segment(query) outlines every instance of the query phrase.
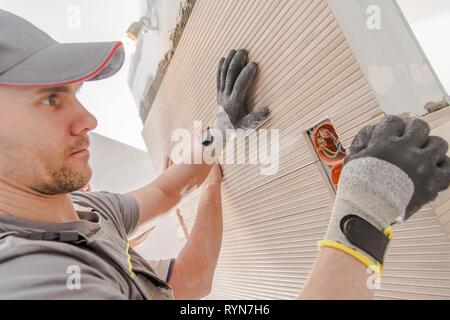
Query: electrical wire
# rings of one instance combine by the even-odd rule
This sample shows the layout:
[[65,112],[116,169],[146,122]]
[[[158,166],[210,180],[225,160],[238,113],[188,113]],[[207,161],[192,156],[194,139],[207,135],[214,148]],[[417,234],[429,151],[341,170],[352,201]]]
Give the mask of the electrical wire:
[[343,149],[341,142],[338,141],[338,140],[333,133],[331,133],[327,128],[326,131],[331,139],[332,139],[334,144],[336,147],[336,151],[332,151],[329,149],[325,147],[320,146],[320,150],[324,153],[324,155],[331,159],[335,159],[340,153],[345,154],[345,152]]

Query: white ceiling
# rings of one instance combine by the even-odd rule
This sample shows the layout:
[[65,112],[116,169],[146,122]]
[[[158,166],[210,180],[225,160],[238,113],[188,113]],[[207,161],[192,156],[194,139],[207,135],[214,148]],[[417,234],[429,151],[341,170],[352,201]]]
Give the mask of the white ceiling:
[[397,0],[397,1],[423,49],[426,55],[442,83],[448,94],[450,91],[450,61],[449,57],[450,47],[450,43],[448,33],[450,29],[450,1],[446,0]]
[[[5,10],[12,12],[21,16],[30,21],[40,28],[47,32],[56,40],[62,42],[108,41],[112,41],[116,40],[124,34],[130,24],[141,17],[145,9],[145,0],[94,0],[39,0],[35,1],[25,0],[0,0],[0,7]],[[77,12],[79,10],[80,23],[78,29],[76,23],[73,23]]]

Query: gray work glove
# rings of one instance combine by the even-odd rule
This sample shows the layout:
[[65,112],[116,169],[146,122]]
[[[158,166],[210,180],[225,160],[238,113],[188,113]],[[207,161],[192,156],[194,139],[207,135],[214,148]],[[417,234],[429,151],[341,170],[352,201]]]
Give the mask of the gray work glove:
[[258,108],[251,112],[246,105],[247,92],[253,81],[257,70],[257,64],[253,62],[246,65],[247,51],[241,49],[237,52],[234,50],[230,51],[227,57],[220,59],[217,74],[217,98],[218,108],[216,118],[212,128],[208,128],[203,137],[202,143],[206,148],[207,153],[212,154],[216,157],[220,154],[228,137],[233,137],[236,129],[241,129],[245,131],[251,129],[255,129],[264,121],[268,118],[270,112],[268,108],[262,107]]
[[365,127],[357,134],[350,148],[350,154],[346,159],[341,175],[331,220],[325,239],[319,245],[337,248],[350,254],[368,266],[377,266],[380,272],[391,235],[390,227],[395,223],[406,220],[419,210],[422,206],[436,198],[439,192],[448,188],[450,183],[450,160],[446,155],[449,146],[443,138],[429,135],[430,129],[427,123],[418,119],[403,120],[394,116],[386,116],[378,125]]
[[257,64],[253,62],[246,65],[247,53],[244,49],[237,51],[231,50],[226,58],[222,58],[219,62],[217,77],[217,94],[218,112],[215,127],[225,133],[227,129],[242,129],[244,130],[257,128],[269,115],[269,109],[262,107],[250,112],[246,105],[246,99],[247,93],[257,71]]

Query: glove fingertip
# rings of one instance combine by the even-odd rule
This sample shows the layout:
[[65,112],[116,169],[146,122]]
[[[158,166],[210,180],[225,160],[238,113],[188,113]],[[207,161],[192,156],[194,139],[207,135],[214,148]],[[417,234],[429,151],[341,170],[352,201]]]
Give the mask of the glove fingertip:
[[217,76],[217,91],[220,91],[222,88],[222,78],[223,66],[225,62],[225,58],[223,56],[219,61],[218,65]]
[[267,107],[259,107],[255,110],[261,113],[263,115],[264,115],[268,116],[270,113],[270,109]]
[[247,59],[248,54],[247,50],[243,49],[241,49],[237,51],[236,56],[241,57],[245,62],[246,57]]

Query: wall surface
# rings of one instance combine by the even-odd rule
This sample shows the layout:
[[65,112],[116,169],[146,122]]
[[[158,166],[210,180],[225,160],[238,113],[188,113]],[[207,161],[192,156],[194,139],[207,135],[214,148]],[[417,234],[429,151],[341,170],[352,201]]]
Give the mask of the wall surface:
[[92,190],[97,191],[105,190],[111,192],[126,193],[144,186],[148,184],[155,178],[156,174],[153,168],[151,160],[149,158],[148,153],[141,150],[100,135],[91,132],[90,137],[91,144],[90,149],[91,155],[89,161],[93,174],[91,181]]
[[327,0],[351,47],[377,98],[384,112],[388,114],[401,114],[407,112],[415,116],[420,116],[426,113],[425,106],[430,103],[435,103],[445,100],[447,95],[442,85],[435,74],[416,38],[411,30],[395,0],[349,0],[345,1],[335,0]]
[[414,33],[425,53],[427,57],[447,91],[450,92],[450,61],[448,58],[448,52],[450,52],[450,42],[441,40],[446,37],[447,32],[450,28],[450,2],[447,0],[430,0],[426,1],[420,0],[396,0],[409,23]]
[[[317,243],[324,235],[334,201],[328,183],[320,172],[317,158],[311,152],[304,133],[325,118],[331,120],[345,146],[349,145],[354,136],[362,126],[379,120],[384,114],[326,0],[248,1],[239,0],[219,1],[198,0],[179,46],[148,117],[143,132],[150,155],[157,170],[161,171],[165,158],[174,144],[169,140],[175,128],[193,129],[194,120],[203,120],[206,126],[212,121],[216,109],[215,76],[218,60],[231,49],[242,48],[249,50],[249,59],[259,63],[259,72],[250,95],[250,105],[270,107],[271,115],[264,128],[280,129],[280,168],[275,175],[261,176],[258,165],[224,165],[225,181],[223,191],[224,231],[223,244],[211,298],[222,299],[290,299],[296,297],[303,287],[318,253]],[[450,244],[443,225],[431,206],[427,206],[409,222],[396,228],[396,237],[387,257],[381,287],[376,293],[377,298],[450,298]],[[197,190],[181,204],[181,211],[191,229],[195,217],[198,195]],[[448,194],[440,203],[440,207],[448,211]],[[442,118],[432,120],[437,126],[443,124]],[[448,214],[441,213],[440,217],[448,220]]]
[[[450,108],[446,108],[437,112],[436,112],[424,117],[428,122],[433,129],[431,134],[443,137],[448,142],[450,142]],[[440,193],[438,197],[432,204],[432,206],[435,212],[443,226],[446,233],[450,240],[450,189],[447,189],[447,191]],[[450,149],[447,153],[448,156],[450,156]]]

